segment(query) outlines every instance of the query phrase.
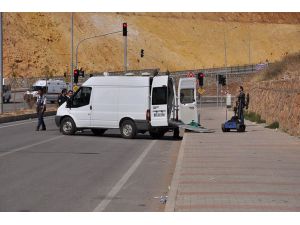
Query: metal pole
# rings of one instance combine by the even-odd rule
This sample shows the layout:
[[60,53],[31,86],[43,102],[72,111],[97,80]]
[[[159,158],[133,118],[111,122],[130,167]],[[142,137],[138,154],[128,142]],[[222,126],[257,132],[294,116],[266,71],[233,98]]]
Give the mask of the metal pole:
[[249,44],[248,42],[249,46],[248,44],[249,50],[249,66],[251,63],[251,35],[250,26],[249,28]]
[[127,71],[127,36],[124,36],[124,70],[126,74]]
[[71,14],[71,74],[70,72],[71,76],[71,90],[73,90],[74,76],[74,71],[73,56],[73,52],[74,42],[73,38],[74,26],[74,22],[73,11]]
[[226,33],[225,35],[226,30],[224,28],[224,51],[225,65],[225,69],[226,83],[226,89],[228,89],[228,82],[227,67],[227,46],[226,37]]
[[219,107],[219,89],[218,78],[216,82],[217,86],[217,107]]
[[0,114],[4,113],[3,112],[3,76],[4,78],[3,69],[3,14],[1,11],[0,16]]

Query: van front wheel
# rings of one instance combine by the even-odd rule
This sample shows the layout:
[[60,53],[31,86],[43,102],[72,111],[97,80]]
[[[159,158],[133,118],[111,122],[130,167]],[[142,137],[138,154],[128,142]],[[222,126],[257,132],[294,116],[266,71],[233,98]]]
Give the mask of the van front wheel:
[[61,132],[65,135],[71,135],[75,134],[76,130],[76,126],[72,118],[68,117],[67,117],[63,119],[61,123],[60,128]]
[[137,133],[137,129],[134,122],[131,120],[124,120],[121,125],[120,128],[120,132],[122,137],[127,139],[131,139],[135,137]]

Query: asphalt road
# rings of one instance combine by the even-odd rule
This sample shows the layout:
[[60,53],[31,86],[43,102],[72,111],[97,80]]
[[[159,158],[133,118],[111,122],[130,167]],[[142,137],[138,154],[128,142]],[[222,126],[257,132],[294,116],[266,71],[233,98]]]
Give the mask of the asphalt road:
[[159,197],[167,195],[174,169],[181,141],[172,140],[171,133],[161,140],[151,140],[147,133],[132,140],[127,140],[120,137],[118,130],[108,132],[102,137],[95,136],[88,131],[72,136],[65,136],[61,135],[54,123],[54,117],[46,118],[47,131],[35,131],[36,120],[22,121],[0,125],[0,211],[139,211],[164,211],[164,204],[160,203]]

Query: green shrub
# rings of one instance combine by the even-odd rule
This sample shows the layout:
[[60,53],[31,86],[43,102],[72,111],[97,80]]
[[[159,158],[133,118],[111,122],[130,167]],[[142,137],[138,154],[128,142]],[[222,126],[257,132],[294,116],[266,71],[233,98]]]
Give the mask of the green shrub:
[[279,128],[279,122],[277,121],[274,122],[266,126],[266,128],[275,129]]
[[250,122],[255,122],[260,124],[261,123],[266,123],[266,121],[262,119],[260,115],[254,112],[251,112],[245,111],[244,115],[245,119],[252,121]]

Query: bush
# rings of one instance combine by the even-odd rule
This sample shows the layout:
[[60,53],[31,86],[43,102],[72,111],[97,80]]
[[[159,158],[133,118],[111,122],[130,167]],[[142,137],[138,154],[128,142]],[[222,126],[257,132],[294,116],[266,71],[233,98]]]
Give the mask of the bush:
[[274,129],[278,129],[279,127],[279,123],[280,122],[276,121],[272,123],[271,124],[266,126],[266,128]]
[[260,115],[254,112],[251,112],[245,111],[244,115],[245,117],[245,119],[252,121],[250,122],[255,122],[260,124],[261,123],[266,123],[266,121],[262,119]]

